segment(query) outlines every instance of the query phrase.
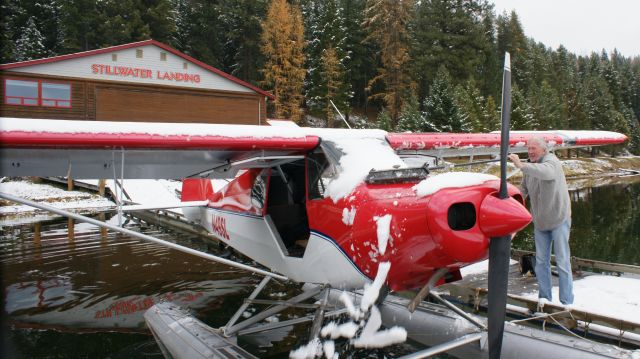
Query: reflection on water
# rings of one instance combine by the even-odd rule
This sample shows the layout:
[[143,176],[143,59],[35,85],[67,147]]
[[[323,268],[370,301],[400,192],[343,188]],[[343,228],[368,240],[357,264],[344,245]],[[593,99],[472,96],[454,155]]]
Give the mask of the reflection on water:
[[[145,326],[143,312],[159,301],[172,301],[195,312],[218,312],[210,324],[220,326],[231,316],[237,304],[261,279],[216,263],[127,237],[109,233],[95,226],[82,223],[76,224],[63,220],[25,224],[15,227],[3,227],[0,239],[3,291],[3,307],[12,354],[18,357],[114,357],[162,356]],[[145,233],[189,245],[189,239],[153,228],[141,228]],[[204,244],[191,241],[190,245],[203,248]],[[138,225],[134,224],[127,227],[136,230],[142,230]],[[77,342],[90,343],[85,347]]]
[[[174,302],[189,310],[202,321],[215,328],[224,326],[262,278],[224,265],[128,237],[104,231],[92,225],[59,220],[3,227],[0,236],[0,262],[2,270],[3,310],[5,318],[3,338],[10,347],[7,357],[32,358],[161,358],[162,354],[145,325],[143,313],[155,303],[165,300]],[[257,357],[288,358],[288,349],[307,343],[309,334],[308,323],[283,328],[273,332],[242,337],[239,343]],[[215,252],[218,246],[157,228],[130,223],[127,228],[201,250]],[[369,357],[398,356],[421,350],[422,346],[406,343],[379,350],[344,353],[343,357]],[[299,294],[299,286],[271,281],[260,298],[280,300]],[[283,321],[307,313],[294,308],[274,316],[271,321]],[[259,309],[250,305],[247,312],[254,313]]]
[[[635,180],[598,187],[580,189],[571,191],[572,209],[572,224],[570,242],[572,255],[577,257],[625,264],[640,265],[640,179],[635,175]],[[518,234],[514,241],[514,248],[534,250],[533,232],[531,224],[526,230]]]

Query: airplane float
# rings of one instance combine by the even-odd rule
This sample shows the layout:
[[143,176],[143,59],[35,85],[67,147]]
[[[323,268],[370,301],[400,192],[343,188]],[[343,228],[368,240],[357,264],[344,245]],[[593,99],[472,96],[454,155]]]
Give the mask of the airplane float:
[[[303,128],[272,121],[273,126],[112,122],[87,122],[6,118],[0,119],[1,176],[66,176],[89,179],[118,178],[129,179],[171,178],[184,179],[182,189],[183,211],[189,219],[201,225],[222,242],[267,268],[295,282],[323,284],[334,288],[357,289],[376,278],[379,262],[391,262],[384,288],[393,291],[412,289],[460,278],[459,268],[489,258],[489,350],[491,357],[499,357],[505,312],[511,236],[532,220],[520,191],[506,181],[506,158],[508,152],[526,152],[527,139],[539,135],[558,149],[623,143],[625,135],[603,131],[538,131],[509,133],[509,95],[503,97],[502,132],[486,134],[420,133],[389,133],[385,131]],[[446,157],[499,154],[501,162],[501,178],[481,173],[448,172],[434,175],[429,171]],[[229,178],[228,184],[218,192],[213,190],[210,178]],[[503,93],[510,94],[510,69],[506,61]],[[14,200],[12,195],[1,193],[1,197]]]

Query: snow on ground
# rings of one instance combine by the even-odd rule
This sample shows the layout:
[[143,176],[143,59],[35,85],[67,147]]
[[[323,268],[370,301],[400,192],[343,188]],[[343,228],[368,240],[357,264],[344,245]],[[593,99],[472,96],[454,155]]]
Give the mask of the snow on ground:
[[[96,210],[113,208],[115,204],[109,200],[98,195],[87,192],[79,191],[68,191],[52,185],[41,183],[35,183],[25,180],[0,183],[0,191],[37,202],[43,202],[54,207],[65,209],[73,209]],[[30,212],[40,211],[33,207],[25,205],[11,203],[10,205],[0,206],[0,215],[4,215],[26,214]]]
[[[604,275],[593,275],[573,282],[574,290],[574,302],[569,308],[576,310],[581,310],[606,316],[634,322],[640,324],[640,280],[632,278],[626,278]],[[552,290],[553,299],[552,304],[560,306],[564,306],[559,301],[559,287],[555,286]],[[538,292],[526,294],[523,296],[536,301],[538,297]]]

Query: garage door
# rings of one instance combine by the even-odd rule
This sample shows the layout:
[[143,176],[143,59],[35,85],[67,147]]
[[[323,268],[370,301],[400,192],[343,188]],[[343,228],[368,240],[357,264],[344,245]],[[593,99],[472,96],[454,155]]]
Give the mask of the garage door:
[[259,108],[259,97],[207,94],[187,91],[176,93],[148,90],[96,87],[96,120],[121,121],[181,122],[225,123],[244,124],[258,124]]

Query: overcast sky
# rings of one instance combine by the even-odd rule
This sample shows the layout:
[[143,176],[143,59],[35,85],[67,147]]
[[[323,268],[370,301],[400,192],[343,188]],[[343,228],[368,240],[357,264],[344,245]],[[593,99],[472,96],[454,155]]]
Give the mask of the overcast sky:
[[489,0],[495,4],[495,10],[498,15],[505,11],[509,13],[513,8],[517,13],[526,35],[555,49],[561,44],[571,51],[579,55],[589,55],[592,51],[600,52],[603,48],[610,52],[616,47],[621,54],[629,57],[640,56],[640,0]]

